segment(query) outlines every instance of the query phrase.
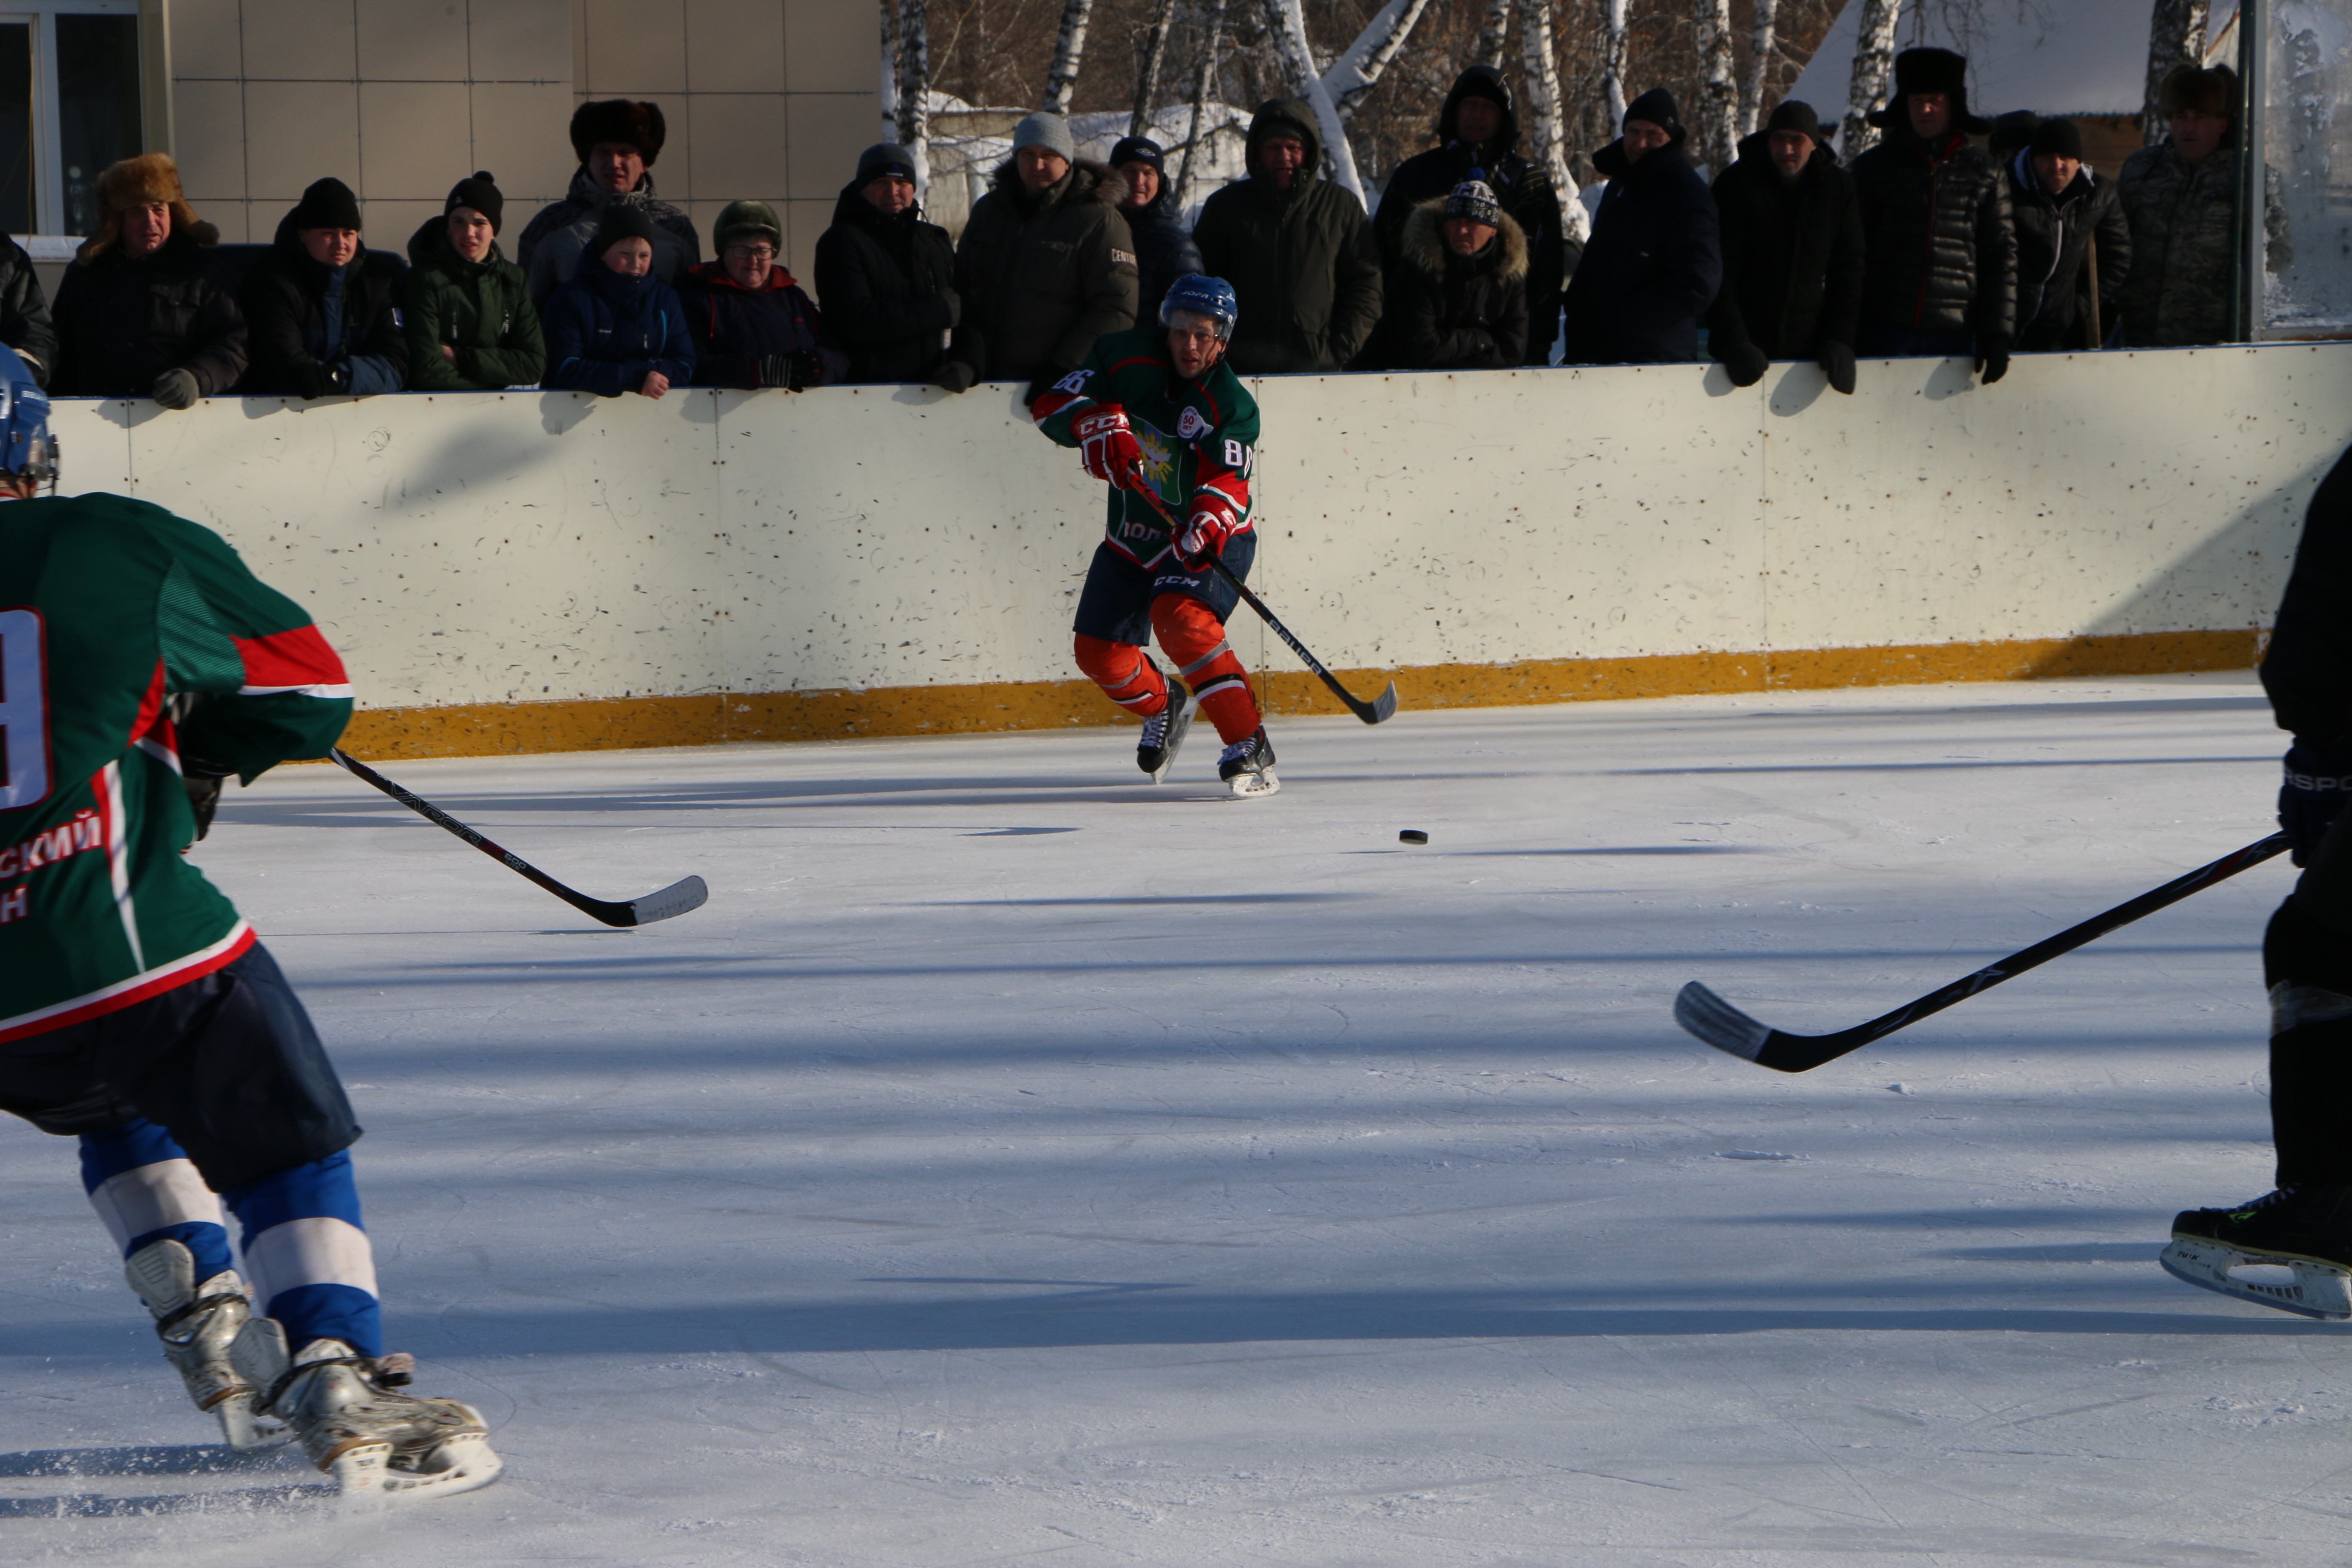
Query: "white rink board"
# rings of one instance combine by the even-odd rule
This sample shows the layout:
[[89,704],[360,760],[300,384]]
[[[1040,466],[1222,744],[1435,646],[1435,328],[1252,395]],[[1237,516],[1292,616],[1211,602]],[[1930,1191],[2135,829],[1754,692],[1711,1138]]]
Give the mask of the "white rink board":
[[[1778,365],[1757,388],[1733,389],[1718,366],[1264,379],[1257,586],[1332,668],[1404,667],[2241,630],[2268,623],[2311,489],[2352,437],[2352,343],[2020,358],[2002,384],[1975,387],[1958,361],[1866,362],[1859,396],[1831,395],[1811,365]],[[951,396],[923,386],[673,394],[658,403],[560,393],[217,401],[175,415],[143,403],[60,402],[69,488],[122,488],[218,528],[323,622],[373,707],[1069,679],[1068,620],[1101,521],[1100,489],[1031,428],[1011,385]],[[1242,651],[1262,664],[1267,639],[1253,626]]]

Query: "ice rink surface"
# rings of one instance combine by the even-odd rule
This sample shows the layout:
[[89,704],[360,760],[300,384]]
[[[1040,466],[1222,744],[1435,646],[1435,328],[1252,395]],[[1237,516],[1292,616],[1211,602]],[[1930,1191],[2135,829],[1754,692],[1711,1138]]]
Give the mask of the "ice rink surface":
[[358,1151],[394,1346],[421,1358],[419,1389],[479,1404],[509,1468],[490,1490],[366,1520],[329,1514],[292,1461],[229,1464],[177,1390],[79,1191],[70,1145],[9,1121],[0,1141],[0,1562],[165,1564],[1255,1565],[2339,1564],[2352,1560],[2352,1332],[2188,1289],[2153,1261],[2177,1207],[2250,1198],[2269,1186],[2260,931],[2292,875],[2276,861],[1812,1075],[1780,1077],[1707,1050],[1672,1025],[1671,996],[1694,977],[1785,1028],[1854,1024],[2268,832],[2281,742],[2251,675],[1676,700],[1277,722],[1279,797],[1219,800],[1205,726],[1166,788],[1139,781],[1127,730],[394,764],[392,776],[597,897],[630,897],[698,871],[709,907],[644,931],[604,931],[336,770],[290,767],[231,797],[198,857],[259,927],[314,1011],[370,1131]]

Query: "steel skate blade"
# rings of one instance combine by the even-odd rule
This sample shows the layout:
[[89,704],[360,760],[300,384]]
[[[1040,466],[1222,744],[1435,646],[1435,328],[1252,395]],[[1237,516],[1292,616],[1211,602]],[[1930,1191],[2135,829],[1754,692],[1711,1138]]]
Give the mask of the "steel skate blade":
[[[2182,1281],[2254,1303],[2315,1319],[2332,1321],[2352,1320],[2352,1275],[2339,1268],[2288,1255],[2243,1251],[2200,1238],[2176,1237],[2159,1257],[2163,1268]],[[2289,1270],[2291,1281],[2275,1282],[2247,1278],[2231,1271],[2254,1268]]]
[[402,1503],[459,1494],[488,1485],[502,1472],[503,1461],[489,1446],[483,1433],[466,1433],[445,1439],[425,1455],[423,1468],[408,1469],[395,1463],[384,1471],[382,1483],[386,1499]]
[[379,1442],[353,1445],[334,1457],[327,1469],[338,1491],[340,1510],[348,1513],[365,1513],[382,1510],[388,1503],[385,1480],[392,1451],[390,1444]]

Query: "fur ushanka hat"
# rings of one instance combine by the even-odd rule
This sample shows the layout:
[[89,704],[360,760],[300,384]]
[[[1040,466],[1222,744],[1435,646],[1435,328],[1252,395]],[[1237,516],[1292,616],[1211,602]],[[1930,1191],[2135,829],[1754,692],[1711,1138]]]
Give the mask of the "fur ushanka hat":
[[216,245],[219,237],[216,226],[199,219],[186,201],[176,165],[171,156],[158,152],[115,163],[101,173],[96,185],[102,217],[97,233],[89,237],[77,251],[77,260],[86,264],[120,241],[121,213],[131,207],[161,204],[170,207],[173,235],[186,234],[202,246]]
[[598,144],[610,142],[633,146],[649,168],[656,163],[666,139],[666,120],[660,108],[653,102],[618,99],[583,102],[577,108],[570,122],[570,139],[580,163],[586,163],[591,150]]

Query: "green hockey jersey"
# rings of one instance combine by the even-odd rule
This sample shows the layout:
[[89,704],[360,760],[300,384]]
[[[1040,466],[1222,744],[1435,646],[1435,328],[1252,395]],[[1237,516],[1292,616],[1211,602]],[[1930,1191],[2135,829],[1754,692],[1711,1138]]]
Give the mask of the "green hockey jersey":
[[[255,940],[226,898],[183,857],[195,826],[180,776],[183,757],[247,780],[284,760],[322,756],[342,733],[353,704],[341,662],[299,605],[258,582],[216,534],[146,502],[98,493],[0,503],[0,1044],[121,1008],[230,963]],[[185,726],[173,726],[169,702],[179,694],[203,694]]]
[[[1175,370],[1162,328],[1129,329],[1098,338],[1086,361],[1038,399],[1032,409],[1038,426],[1060,446],[1079,447],[1072,425],[1097,406],[1117,405],[1124,410],[1161,504],[1181,524],[1199,490],[1213,489],[1230,503],[1244,532],[1250,527],[1252,486],[1260,416],[1254,398],[1222,360],[1197,382],[1183,380]],[[1113,547],[1147,569],[1173,550],[1170,529],[1147,499],[1123,488],[1109,489],[1107,537]]]

